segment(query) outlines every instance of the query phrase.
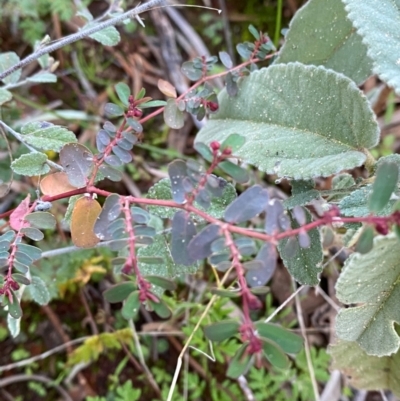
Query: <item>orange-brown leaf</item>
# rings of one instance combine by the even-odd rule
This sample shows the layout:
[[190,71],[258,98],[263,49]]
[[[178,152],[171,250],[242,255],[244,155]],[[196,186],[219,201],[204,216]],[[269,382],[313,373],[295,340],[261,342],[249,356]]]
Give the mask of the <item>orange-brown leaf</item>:
[[77,200],[72,213],[71,222],[71,234],[74,245],[83,248],[90,248],[96,245],[100,240],[94,233],[94,226],[97,218],[101,211],[101,206],[97,201],[89,197],[85,196]]
[[167,81],[160,79],[158,81],[158,87],[161,92],[168,97],[176,98],[177,96],[176,90],[174,86],[170,83]]
[[40,185],[41,190],[44,195],[54,196],[77,189],[69,183],[67,174],[63,172],[57,172],[47,176],[42,179]]

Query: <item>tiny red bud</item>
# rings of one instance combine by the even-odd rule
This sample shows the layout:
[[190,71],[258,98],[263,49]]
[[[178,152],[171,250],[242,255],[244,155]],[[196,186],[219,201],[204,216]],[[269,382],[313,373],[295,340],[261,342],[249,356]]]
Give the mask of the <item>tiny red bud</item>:
[[257,297],[253,295],[254,296],[249,297],[248,301],[249,309],[254,310],[261,309],[262,305],[262,303]]
[[129,104],[130,103],[133,103],[135,99],[134,99],[133,95],[130,95],[128,99]]
[[224,149],[222,153],[225,155],[231,155],[232,153],[232,148],[228,147]]
[[133,116],[137,118],[141,118],[143,114],[143,111],[137,108],[136,107],[133,111]]
[[20,287],[20,285],[16,282],[14,281],[10,281],[10,285],[11,289],[15,291],[19,289]]
[[219,108],[219,107],[218,103],[214,102],[208,102],[208,107],[211,112],[214,112],[218,110]]
[[383,223],[375,223],[375,228],[378,233],[382,235],[387,235],[389,231],[388,225],[387,224],[382,222]]
[[212,141],[210,144],[210,148],[214,151],[218,151],[220,148],[220,143],[217,141]]

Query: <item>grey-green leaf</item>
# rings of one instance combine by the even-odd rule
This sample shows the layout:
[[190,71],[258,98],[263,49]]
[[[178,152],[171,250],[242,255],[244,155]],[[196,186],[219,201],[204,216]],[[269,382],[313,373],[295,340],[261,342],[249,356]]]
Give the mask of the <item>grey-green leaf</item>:
[[47,212],[37,212],[29,214],[25,218],[25,220],[29,222],[32,226],[41,229],[51,229],[55,228],[56,222],[56,221],[53,215]]
[[399,60],[400,34],[399,26],[400,12],[400,6],[399,1],[387,0],[342,0],[349,17],[361,38],[368,48],[368,55],[373,61],[373,72],[377,75],[390,86],[394,88],[397,94],[400,94],[400,64]]
[[180,110],[179,109],[175,100],[171,98],[167,100],[167,104],[164,109],[164,120],[167,125],[171,128],[175,129],[179,129],[183,127],[184,123],[184,113]]
[[104,29],[89,36],[91,38],[101,43],[102,45],[107,46],[114,46],[118,44],[120,40],[120,35],[118,31],[115,27],[111,26]]
[[37,152],[39,153],[34,153],[24,154],[15,160],[11,163],[11,167],[15,173],[28,176],[33,176],[46,174],[50,171],[50,167],[46,163],[47,159],[48,161],[47,155]]
[[285,38],[285,42],[280,51],[275,63],[286,63],[296,61],[306,64],[321,65],[344,74],[359,84],[371,75],[372,67],[372,62],[367,55],[367,46],[362,43],[362,39],[354,29],[351,22],[347,17],[343,2],[339,0],[309,0],[302,8],[298,10],[290,23],[288,32]]
[[199,133],[196,140],[208,143],[214,140],[222,141],[232,133],[238,132],[246,138],[246,143],[235,153],[246,161],[257,166],[261,170],[283,177],[290,177],[296,179],[304,179],[320,176],[327,176],[363,164],[367,157],[362,150],[376,145],[379,138],[379,129],[374,115],[366,98],[349,78],[323,67],[308,66],[298,63],[276,65],[255,72],[240,81],[239,94],[234,98],[230,98],[224,89],[219,96],[220,109]]
[[52,150],[58,152],[65,144],[77,141],[75,134],[64,127],[56,126],[51,123],[43,121],[39,121],[26,124],[22,127],[21,132],[24,136],[24,140],[31,145],[44,150]]
[[40,72],[32,76],[27,78],[27,81],[38,83],[53,83],[57,82],[57,76],[54,74],[49,72],[43,71],[45,72]]
[[394,234],[384,237],[380,236],[375,238],[373,249],[366,255],[354,253],[347,261],[336,285],[337,297],[343,304],[358,304],[339,312],[336,323],[336,331],[339,338],[348,341],[355,341],[370,355],[383,356],[390,355],[399,350],[400,344],[400,338],[394,326],[395,323],[400,323],[400,310],[398,306],[400,302],[400,249],[398,240]]
[[[0,54],[0,72],[3,72],[9,68],[19,63],[20,59],[18,55],[14,52],[6,52]],[[18,70],[6,77],[2,80],[5,84],[13,84],[19,81],[21,74],[21,69],[18,69]]]

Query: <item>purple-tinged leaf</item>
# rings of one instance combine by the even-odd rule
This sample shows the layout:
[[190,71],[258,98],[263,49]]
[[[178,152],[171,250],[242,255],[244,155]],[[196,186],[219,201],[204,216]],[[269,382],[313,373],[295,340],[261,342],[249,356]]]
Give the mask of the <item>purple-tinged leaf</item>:
[[226,88],[228,95],[232,97],[236,96],[238,92],[238,85],[236,81],[234,79],[232,73],[228,73],[225,78]]
[[108,166],[104,164],[103,164],[101,165],[100,165],[99,169],[103,176],[110,180],[114,182],[117,182],[121,180],[122,178],[122,172],[110,166]]
[[214,253],[220,252],[228,249],[226,245],[226,239],[224,238],[218,238],[218,239],[214,241],[211,245],[211,251]]
[[309,236],[307,232],[306,231],[302,231],[298,234],[298,238],[299,246],[302,248],[309,248],[311,245],[311,241]]
[[300,226],[302,226],[306,224],[307,217],[306,219],[306,214],[303,207],[299,206],[295,206],[292,211],[293,218],[294,217],[297,221]]
[[127,121],[128,125],[136,132],[139,133],[143,132],[143,128],[141,124],[136,120],[132,118],[128,118]]
[[172,219],[171,242],[171,254],[173,259],[175,263],[179,265],[190,266],[195,261],[189,256],[188,247],[191,240],[195,237],[196,233],[196,228],[193,222],[190,217],[190,214],[184,211],[177,211]]
[[168,172],[170,179],[171,183],[172,197],[174,201],[181,204],[185,202],[186,198],[185,197],[186,194],[185,189],[183,182],[184,179],[187,175],[186,163],[181,160],[176,160],[168,165]]
[[272,277],[276,269],[277,257],[276,247],[271,243],[267,243],[262,246],[257,255],[256,260],[257,261],[261,262],[262,266],[248,271],[246,274],[246,279],[250,287],[262,286],[266,284]]
[[134,206],[130,208],[133,221],[138,224],[147,224],[149,221],[151,217],[151,215],[145,210],[139,207]]
[[249,188],[233,201],[227,208],[225,212],[224,217],[225,221],[232,223],[240,223],[248,220],[254,217],[260,213],[264,210],[268,202],[269,198],[267,190],[258,185],[255,185]]
[[230,261],[231,257],[231,256],[230,252],[223,252],[219,253],[213,253],[208,259],[209,263],[213,266],[219,265],[221,262],[225,262]]
[[138,140],[137,136],[129,132],[124,132],[123,131],[122,136],[126,141],[128,141],[133,145],[135,145],[136,144]]
[[102,144],[106,146],[110,143],[111,139],[107,131],[103,129],[99,131],[96,137]]
[[124,163],[130,163],[132,160],[132,154],[128,151],[122,148],[118,145],[114,146],[113,146],[112,150],[115,155]]
[[222,51],[220,52],[219,53],[219,57],[223,65],[228,69],[232,68],[233,64],[232,60],[230,56],[227,52],[223,51]]
[[211,245],[220,235],[220,227],[215,224],[211,224],[202,229],[189,243],[188,248],[188,253],[190,258],[194,261],[204,259],[208,257],[212,253],[211,249]]
[[78,188],[84,187],[87,183],[87,179],[91,172],[94,165],[93,156],[89,149],[82,145],[75,143],[71,143],[64,145],[60,152],[60,160],[61,164],[64,168],[69,180],[70,184]]
[[117,219],[121,213],[120,196],[114,194],[107,197],[103,205],[102,210],[95,223],[94,228],[94,232],[97,237],[102,240],[109,240],[111,237],[110,233],[108,233],[108,229],[110,222]]
[[208,191],[204,188],[198,192],[198,193],[195,199],[195,200],[199,206],[200,205],[202,208],[207,209],[210,207],[211,203],[211,197]]
[[117,130],[117,128],[114,124],[109,121],[106,121],[103,125],[104,130],[105,130],[110,134],[115,134],[111,136],[114,137]]
[[128,151],[132,150],[133,146],[133,144],[129,141],[123,138],[118,140],[117,141],[117,145],[121,148]]
[[273,199],[269,201],[266,207],[265,230],[266,234],[272,235],[280,231],[280,216],[284,213],[284,209],[281,201],[277,199]]
[[106,145],[105,145],[100,141],[98,135],[96,138],[96,147],[100,153],[104,153],[107,147]]
[[183,187],[185,192],[188,193],[192,192],[194,190],[194,186],[192,182],[189,177],[185,177],[182,182]]
[[255,254],[257,250],[255,242],[253,239],[245,237],[239,237],[241,238],[237,238],[234,242],[238,249],[239,253],[243,256],[249,256]]
[[120,158],[114,155],[110,155],[106,157],[105,157],[104,161],[111,166],[115,167],[119,167],[123,165],[123,163]]
[[119,106],[115,104],[111,103],[107,103],[104,108],[104,112],[107,117],[111,118],[121,116],[124,114],[124,110]]

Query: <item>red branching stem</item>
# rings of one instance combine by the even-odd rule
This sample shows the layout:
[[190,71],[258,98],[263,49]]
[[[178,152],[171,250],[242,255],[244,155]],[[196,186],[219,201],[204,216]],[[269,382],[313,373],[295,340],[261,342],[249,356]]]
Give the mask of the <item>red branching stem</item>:
[[128,242],[129,248],[129,255],[122,270],[122,273],[129,274],[133,271],[135,273],[139,290],[139,298],[141,302],[145,302],[146,300],[150,300],[155,302],[159,302],[156,296],[151,293],[151,284],[144,279],[139,269],[138,264],[136,253],[136,239],[134,230],[132,217],[130,209],[130,204],[129,197],[125,197],[120,200],[124,203],[122,209],[125,216],[125,225],[127,233],[129,238]]

